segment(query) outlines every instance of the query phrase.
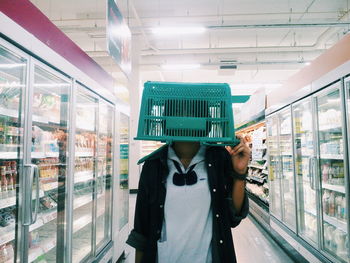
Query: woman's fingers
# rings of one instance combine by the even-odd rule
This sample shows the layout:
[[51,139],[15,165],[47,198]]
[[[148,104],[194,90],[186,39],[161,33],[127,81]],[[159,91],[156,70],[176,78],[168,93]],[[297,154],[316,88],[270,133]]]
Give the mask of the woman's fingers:
[[246,140],[245,136],[239,135],[235,136],[239,139],[240,139],[240,143],[233,147],[231,146],[227,146],[225,147],[230,154],[231,155],[235,155],[240,153],[244,151],[246,151],[247,152],[249,148],[248,149],[247,142],[247,138]]
[[245,151],[245,146],[244,145],[240,145],[240,146],[235,147],[233,151],[232,152],[233,155],[235,155],[240,153],[244,151]]

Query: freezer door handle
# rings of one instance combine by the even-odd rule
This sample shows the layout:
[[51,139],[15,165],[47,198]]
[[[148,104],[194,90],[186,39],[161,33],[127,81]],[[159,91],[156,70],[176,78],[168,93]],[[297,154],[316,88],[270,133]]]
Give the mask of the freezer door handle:
[[314,188],[314,168],[313,170],[314,162],[313,163],[314,158],[313,157],[309,157],[308,163],[309,167],[309,179],[310,187],[312,190],[316,190]]
[[[37,166],[32,164],[27,164],[29,165],[24,165],[26,171],[26,175],[24,181],[25,181],[24,192],[24,202],[23,225],[28,226],[35,223],[37,219],[38,212],[39,206],[40,191],[39,186],[39,170]],[[33,212],[33,187],[34,181],[36,185],[35,200],[34,215]]]
[[40,195],[39,177],[39,171],[38,166],[35,165],[34,170],[35,181],[36,187],[36,195],[34,211],[34,217],[32,213],[31,212],[32,217],[31,224],[34,224],[37,220],[39,208],[40,201],[39,203]]
[[97,179],[97,193],[101,195],[102,193],[103,195],[103,178],[102,176],[98,176]]

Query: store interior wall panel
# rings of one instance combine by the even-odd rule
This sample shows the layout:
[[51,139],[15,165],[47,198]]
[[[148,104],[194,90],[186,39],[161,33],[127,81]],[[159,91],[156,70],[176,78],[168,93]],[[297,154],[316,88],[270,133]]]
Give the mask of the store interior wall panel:
[[348,48],[350,44],[350,35],[346,35],[335,45],[329,49],[317,58],[307,67],[305,67],[286,81],[286,84],[282,88],[271,93],[267,97],[267,103],[269,108],[284,101],[291,95],[296,93],[300,89],[310,84],[314,81],[318,79],[350,60],[350,49]]
[[345,76],[349,75],[350,73],[350,61],[348,61],[343,64],[320,77],[320,78],[316,80],[311,83],[311,91],[314,92],[318,91],[318,90],[323,88],[340,79]]
[[98,92],[102,97],[112,99],[114,103],[115,101],[114,97],[111,92],[106,89],[102,87],[100,83],[89,76],[66,59],[46,45],[29,32],[16,23],[3,13],[0,11],[1,31],[0,37],[2,35],[19,46],[19,48],[23,49],[36,56],[36,58],[41,60],[59,70],[65,74],[75,79],[79,82],[88,87],[93,87],[95,92]]
[[0,10],[23,28],[35,36],[39,40],[53,50],[66,59],[71,63],[82,70],[87,75],[91,76],[107,88],[113,88],[113,78],[105,71],[75,43],[57,27],[33,4],[27,0],[3,0],[1,5]]

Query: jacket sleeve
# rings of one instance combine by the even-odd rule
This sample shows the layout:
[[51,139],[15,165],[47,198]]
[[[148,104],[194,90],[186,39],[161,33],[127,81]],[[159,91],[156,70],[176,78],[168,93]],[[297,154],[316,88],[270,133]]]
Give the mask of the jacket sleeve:
[[228,191],[227,190],[226,202],[226,206],[228,210],[229,214],[230,222],[231,227],[233,228],[239,225],[242,219],[246,218],[248,214],[249,210],[249,202],[246,190],[244,192],[244,197],[242,206],[240,211],[236,211],[236,210],[233,203],[232,196],[232,188],[234,180],[245,180],[245,176],[239,175],[234,171],[232,166],[231,159],[230,155],[225,151],[224,156],[225,163],[224,168],[225,166],[225,172],[227,180],[226,183]]
[[149,168],[149,163],[146,161],[143,166],[139,182],[136,203],[134,221],[134,228],[131,232],[126,242],[128,244],[136,249],[141,251],[145,251],[148,237],[149,235],[149,223],[148,225],[149,212],[148,201],[149,197],[146,178],[147,171]]
[[232,197],[227,197],[227,206],[229,211],[230,219],[230,224],[232,228],[233,228],[239,225],[242,219],[246,218],[248,214],[249,210],[249,201],[245,190],[244,194],[244,198],[242,206],[241,211],[236,211],[235,206],[234,208]]

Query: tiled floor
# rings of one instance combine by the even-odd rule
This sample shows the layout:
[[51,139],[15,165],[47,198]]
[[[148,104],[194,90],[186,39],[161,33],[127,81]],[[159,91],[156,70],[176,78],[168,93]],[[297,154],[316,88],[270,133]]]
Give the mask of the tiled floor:
[[[248,218],[243,220],[239,226],[233,230],[233,234],[236,254],[238,263],[279,263],[281,262],[286,263],[293,262],[281,248],[269,237],[263,234],[260,229]],[[124,263],[135,263],[135,256],[134,249],[127,245],[127,257]],[[136,195],[130,195],[130,222],[133,222],[133,216],[135,205]]]

